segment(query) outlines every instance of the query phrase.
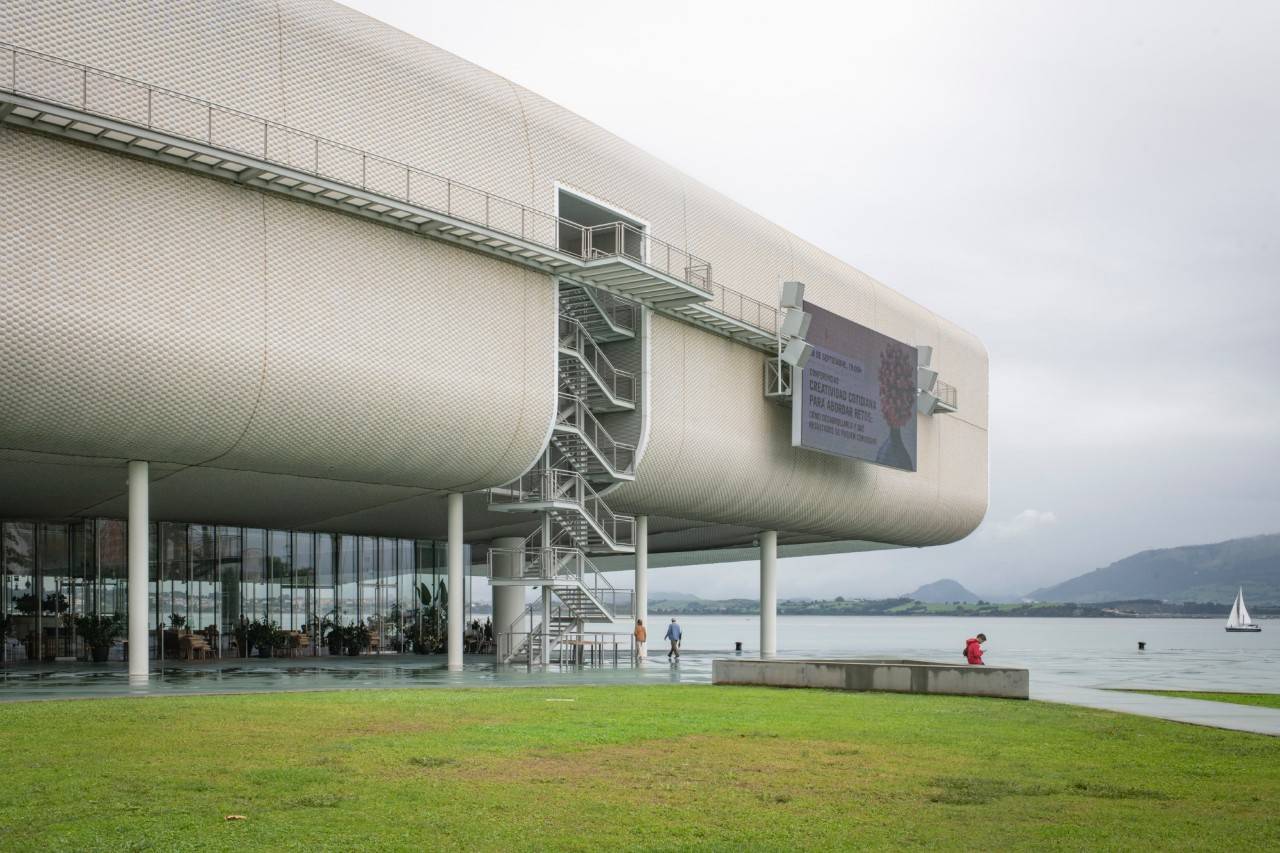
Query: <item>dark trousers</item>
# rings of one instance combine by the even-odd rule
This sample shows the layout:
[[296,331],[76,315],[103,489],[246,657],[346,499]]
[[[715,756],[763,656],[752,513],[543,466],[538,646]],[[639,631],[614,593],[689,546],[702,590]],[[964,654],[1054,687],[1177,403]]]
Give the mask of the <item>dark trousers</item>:
[[678,658],[680,656],[679,649],[679,640],[670,640],[670,650],[668,654],[669,659],[673,654]]

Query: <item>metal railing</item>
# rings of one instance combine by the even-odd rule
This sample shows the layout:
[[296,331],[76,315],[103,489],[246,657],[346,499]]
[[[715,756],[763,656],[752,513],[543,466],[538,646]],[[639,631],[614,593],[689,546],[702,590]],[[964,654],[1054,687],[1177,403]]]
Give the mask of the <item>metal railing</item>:
[[602,314],[616,327],[634,332],[637,326],[636,303],[608,291],[594,289],[594,292],[587,292],[587,297],[593,301]]
[[541,654],[541,663],[577,664],[603,664],[607,653],[611,648],[614,665],[621,661],[620,651],[625,650],[628,663],[637,660],[637,650],[633,634],[628,632],[576,631],[572,621],[556,622],[564,618],[554,611],[546,649],[542,649],[541,618],[537,606],[531,605],[513,621],[508,630],[497,634],[497,652],[501,660],[508,661],[525,651],[526,666],[531,670],[534,664],[535,650]]
[[637,322],[636,303],[610,292],[575,282],[562,282],[560,303],[562,312],[570,316],[580,317],[573,312],[576,307],[583,306],[593,315],[590,319],[582,318],[584,325],[590,326],[596,319],[596,315],[615,329],[634,334]]
[[[550,547],[546,548],[490,549],[488,553],[488,578],[498,580],[515,578],[527,581],[544,581],[553,586],[572,586],[587,590],[603,608],[606,617],[612,620],[630,618],[634,613],[634,593],[628,589],[616,589],[603,572],[578,549],[569,547]],[[495,560],[504,558],[514,561],[517,567],[515,575],[499,575],[496,571]],[[571,614],[578,618],[585,618],[578,614]]]
[[693,306],[714,310],[723,315],[771,334],[777,334],[779,329],[779,308],[770,305],[713,282],[711,286],[712,300]]
[[636,399],[636,378],[634,373],[615,367],[605,354],[599,345],[579,321],[562,314],[559,318],[559,344],[562,348],[578,354],[586,365],[595,373],[604,389],[616,400],[633,404]]
[[582,257],[589,261],[601,258],[623,257],[706,291],[711,291],[711,271],[708,263],[654,237],[646,230],[621,221],[583,227],[584,240]]
[[931,393],[940,401],[952,409],[957,409],[957,392],[956,387],[939,379],[940,380],[936,380],[934,388]]
[[615,513],[590,485],[582,475],[574,471],[553,469],[535,469],[498,489],[490,490],[490,504],[530,504],[564,502],[573,505],[609,543],[629,547],[634,544],[634,516]]
[[710,263],[674,246],[622,223],[588,227],[416,167],[210,101],[0,41],[0,89],[256,159],[262,163],[329,180],[477,225],[499,233],[585,260],[611,256],[623,257],[707,292],[711,287]]
[[557,423],[574,428],[583,438],[614,471],[629,474],[634,472],[636,446],[627,443],[616,441],[601,424],[582,399],[571,394],[559,393],[560,402]]
[[[531,581],[535,580],[578,579],[583,576],[582,566],[577,564],[586,557],[577,549],[570,547],[555,546],[543,548],[496,549],[491,548],[488,552],[488,579],[516,578]],[[501,575],[496,572],[495,560],[503,557],[515,560],[517,569],[515,575]]]

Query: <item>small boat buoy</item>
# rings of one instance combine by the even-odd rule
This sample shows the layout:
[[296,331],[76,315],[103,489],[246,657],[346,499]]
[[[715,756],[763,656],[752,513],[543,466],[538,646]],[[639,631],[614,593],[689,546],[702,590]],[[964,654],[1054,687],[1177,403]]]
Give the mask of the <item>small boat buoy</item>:
[[742,641],[735,641],[735,651],[741,654],[743,646]]
[[1145,650],[1146,645],[1146,641],[1139,641],[1138,644],[1138,648],[1140,651]]

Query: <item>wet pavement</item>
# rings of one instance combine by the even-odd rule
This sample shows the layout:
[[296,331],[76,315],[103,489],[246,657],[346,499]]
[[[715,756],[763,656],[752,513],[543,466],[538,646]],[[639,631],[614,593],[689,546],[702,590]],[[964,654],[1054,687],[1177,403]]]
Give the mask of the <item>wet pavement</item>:
[[[467,656],[463,671],[449,671],[443,655],[402,655],[266,659],[256,658],[185,662],[170,661],[154,666],[144,684],[131,683],[124,662],[91,663],[17,664],[0,669],[0,703],[47,700],[402,688],[550,687],[653,684],[710,684],[712,660],[728,655],[718,650],[687,650],[676,663],[659,654],[636,666],[623,655],[600,666],[552,666],[546,669],[495,665],[492,656]],[[1185,656],[1152,654],[1122,676],[1113,668],[1038,661],[1032,668],[1031,698],[1227,729],[1280,736],[1280,709],[1150,695],[1125,691],[1147,689],[1206,690],[1237,690],[1241,676],[1225,661],[1196,660],[1190,670]]]

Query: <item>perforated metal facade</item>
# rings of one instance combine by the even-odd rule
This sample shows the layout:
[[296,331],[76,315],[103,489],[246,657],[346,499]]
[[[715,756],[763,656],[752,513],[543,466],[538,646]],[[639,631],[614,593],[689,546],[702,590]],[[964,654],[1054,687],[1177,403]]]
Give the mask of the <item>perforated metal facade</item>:
[[[499,485],[527,470],[545,445],[555,411],[555,287],[551,277],[460,249],[259,192],[0,127],[0,275],[5,297],[0,306],[0,464],[9,483],[42,479],[47,487],[0,489],[0,516],[102,513],[120,505],[123,479],[112,466],[127,458],[149,458],[172,488],[154,503],[160,517],[317,527],[413,536],[438,535],[438,495]],[[616,509],[694,523],[786,530],[783,542],[851,540],[925,546],[961,538],[980,522],[987,503],[987,357],[977,339],[865,275],[546,99],[447,53],[331,2],[0,1],[0,40],[172,88],[401,160],[551,212],[558,184],[572,186],[645,219],[653,234],[711,262],[716,280],[773,305],[779,278],[804,280],[811,300],[898,339],[934,348],[934,366],[960,391],[961,412],[919,420],[919,471],[900,472],[790,448],[786,412],[762,398],[762,354],[667,317],[649,318],[646,420],[637,478],[608,495]],[[468,505],[469,526],[480,536],[511,534],[511,522]]]

